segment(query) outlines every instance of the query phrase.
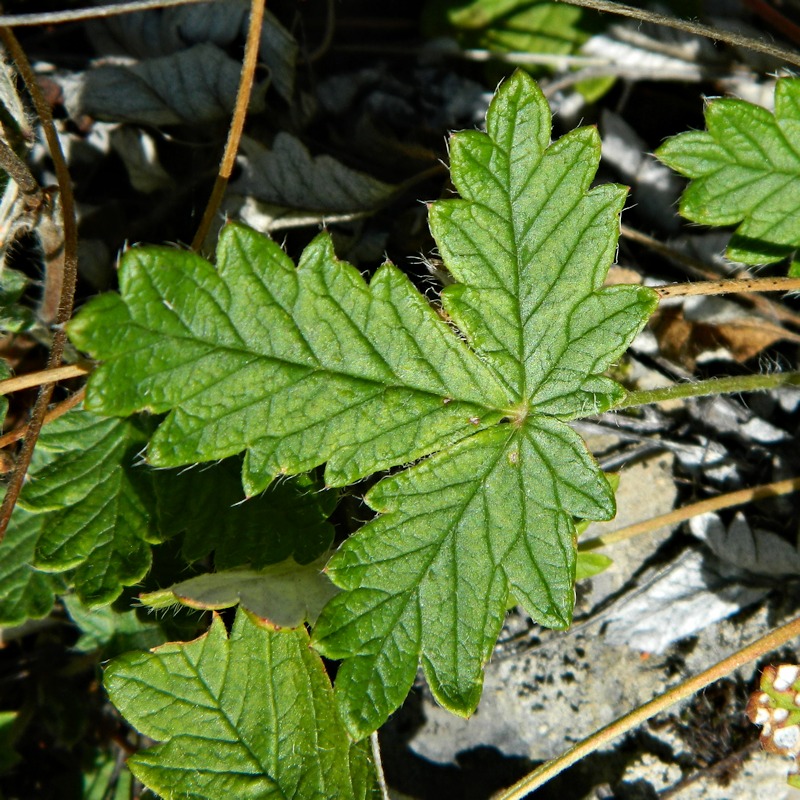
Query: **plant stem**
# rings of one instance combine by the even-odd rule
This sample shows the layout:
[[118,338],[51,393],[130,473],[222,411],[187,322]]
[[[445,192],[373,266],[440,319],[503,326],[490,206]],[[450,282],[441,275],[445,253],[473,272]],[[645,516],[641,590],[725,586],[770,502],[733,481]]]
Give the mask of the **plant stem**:
[[558,0],[559,2],[633,18],[641,21],[653,23],[710,39],[768,54],[793,65],[800,66],[800,55],[794,51],[774,46],[753,38],[726,31],[713,27],[687,21],[677,18],[643,10],[627,5],[609,0]]
[[12,149],[5,141],[0,140],[0,165],[14,180],[22,193],[37,202],[42,203],[42,190],[38,183],[31,173],[27,165]]
[[370,743],[372,756],[382,800],[390,800],[390,795],[383,768],[379,740],[377,730],[370,735]]
[[63,366],[53,369],[47,369],[25,374],[0,381],[0,395],[5,395],[28,388],[56,382],[67,379],[85,375],[90,371],[87,367],[75,364]]
[[614,406],[614,410],[639,406],[682,398],[708,396],[729,393],[770,390],[782,386],[800,386],[800,372],[763,374],[717,378],[649,390],[634,391],[627,394],[621,402]]
[[703,500],[666,513],[581,542],[578,547],[582,551],[592,550],[665,527],[674,525],[702,514],[762,499],[788,494],[800,490],[800,476],[747,489],[739,490]]
[[[0,28],[0,39],[23,79],[39,118],[53,164],[61,200],[61,213],[64,242],[63,262],[59,276],[47,275],[47,283],[59,281],[60,287],[58,307],[54,322],[55,330],[47,363],[47,369],[56,369],[60,364],[66,341],[65,325],[71,316],[77,279],[77,224],[70,176],[53,120],[50,107],[43,96],[36,77],[22,48],[10,28]],[[41,387],[31,414],[31,419],[0,509],[0,541],[2,541],[24,480],[47,410],[55,384],[49,383]],[[48,267],[56,262],[50,261]]]
[[266,0],[251,0],[250,16],[245,50],[236,101],[225,148],[216,179],[201,221],[192,243],[192,250],[199,251],[207,235],[222,199],[234,167],[252,90],[261,37]]
[[800,291],[800,278],[789,278],[775,277],[773,278],[751,278],[705,281],[699,281],[688,283],[671,284],[651,287],[658,293],[661,299],[683,296],[704,295],[711,295],[773,291]]
[[800,636],[800,616],[754,642],[696,676],[685,681],[679,685],[621,717],[580,742],[555,759],[545,763],[508,789],[495,796],[495,800],[520,800],[573,764],[604,746],[613,740],[678,702],[690,696],[741,667],[784,645],[793,638]]

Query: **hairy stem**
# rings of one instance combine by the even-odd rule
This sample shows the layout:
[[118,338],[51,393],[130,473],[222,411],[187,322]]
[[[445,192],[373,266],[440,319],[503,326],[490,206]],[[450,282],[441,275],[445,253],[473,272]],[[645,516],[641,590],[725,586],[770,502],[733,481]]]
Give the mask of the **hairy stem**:
[[520,800],[573,764],[605,746],[610,742],[683,699],[687,698],[714,682],[729,675],[735,670],[782,646],[792,639],[800,635],[800,616],[723,660],[707,670],[677,686],[611,723],[572,747],[559,757],[544,764],[530,773],[508,789],[495,796],[495,800]]
[[43,202],[41,196],[42,192],[41,188],[26,164],[12,149],[6,142],[0,139],[0,166],[8,173],[18,186],[21,192],[35,202]]
[[[33,102],[42,127],[52,160],[60,194],[64,252],[61,275],[55,276],[47,275],[48,284],[55,279],[60,282],[59,302],[54,322],[56,326],[46,368],[55,370],[60,364],[66,341],[65,324],[71,318],[77,277],[77,225],[71,180],[49,106],[43,96],[35,75],[22,48],[10,28],[0,28],[0,39],[21,75]],[[44,420],[54,387],[53,382],[42,385],[32,411],[31,419],[0,509],[0,541],[2,541],[24,480]],[[48,267],[56,262],[50,261]]]
[[692,383],[684,383],[656,389],[629,392],[613,410],[617,410],[682,398],[708,396],[730,393],[770,390],[782,386],[800,386],[800,372],[778,373],[751,375],[709,379]]
[[247,37],[239,85],[227,141],[216,179],[202,219],[192,243],[192,250],[199,251],[206,237],[220,205],[235,163],[251,95],[260,44],[266,0],[251,0],[251,6]]
[[370,735],[370,743],[372,756],[382,800],[390,800],[390,796],[383,768],[379,740],[377,730]]

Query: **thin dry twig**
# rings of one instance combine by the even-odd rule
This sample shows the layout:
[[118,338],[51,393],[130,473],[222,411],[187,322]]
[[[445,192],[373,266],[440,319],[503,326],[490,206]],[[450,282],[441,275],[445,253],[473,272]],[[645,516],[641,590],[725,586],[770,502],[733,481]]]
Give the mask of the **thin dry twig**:
[[773,278],[757,278],[727,279],[712,281],[698,281],[690,283],[671,284],[651,287],[657,292],[662,300],[668,298],[688,296],[779,291],[787,292],[800,290],[800,278],[791,278],[775,277]]
[[[82,402],[85,395],[85,389],[82,388],[69,397],[49,410],[44,417],[44,424],[48,423],[58,418]],[[23,425],[18,428],[8,432],[0,437],[0,449],[5,447],[25,437],[29,429],[29,425]]]
[[[623,224],[619,227],[621,234],[625,239],[639,243],[662,256],[678,266],[694,277],[715,281],[722,270],[715,270],[707,263],[684,253],[643,232]],[[780,303],[769,298],[754,294],[741,296],[739,301],[748,303],[767,316],[800,327],[800,316]]]
[[[61,284],[60,298],[55,321],[56,328],[47,363],[47,369],[54,369],[60,365],[66,339],[64,326],[71,316],[77,276],[77,226],[71,180],[49,106],[43,96],[35,75],[25,54],[11,30],[6,27],[0,29],[0,39],[23,79],[39,117],[53,163],[61,199],[62,228],[64,236],[63,273],[56,276],[47,275],[47,281],[55,280]],[[0,541],[2,541],[24,480],[33,451],[44,421],[54,387],[53,382],[41,386],[16,464],[0,509]]]
[[666,527],[675,525],[699,515],[755,501],[779,496],[800,491],[800,478],[793,478],[745,489],[739,490],[703,500],[671,511],[666,513],[581,542],[579,546],[582,551],[592,550]]
[[575,745],[557,758],[545,763],[508,789],[494,796],[495,800],[520,800],[567,768],[594,752],[598,751],[612,741],[683,699],[687,698],[714,682],[729,675],[735,670],[777,649],[800,635],[800,618],[797,618],[778,628],[696,676],[687,680],[604,727]]
[[24,27],[74,22],[107,17],[133,12],[137,12],[182,5],[195,4],[210,2],[221,2],[221,0],[134,0],[136,1],[96,7],[61,11],[23,14],[0,15],[0,26],[9,27]]
[[237,97],[226,144],[216,180],[199,226],[192,243],[192,250],[199,251],[207,235],[221,202],[234,167],[250,99],[258,56],[266,0],[252,0],[247,38]]
[[0,395],[5,395],[28,388],[47,384],[85,375],[90,371],[88,367],[77,364],[58,367],[54,369],[46,369],[10,378],[0,381]]
[[698,23],[686,21],[678,18],[647,11],[609,0],[556,0],[560,2],[626,17],[675,29],[691,34],[764,53],[796,66],[800,66],[800,54],[790,50],[772,45],[756,39]]

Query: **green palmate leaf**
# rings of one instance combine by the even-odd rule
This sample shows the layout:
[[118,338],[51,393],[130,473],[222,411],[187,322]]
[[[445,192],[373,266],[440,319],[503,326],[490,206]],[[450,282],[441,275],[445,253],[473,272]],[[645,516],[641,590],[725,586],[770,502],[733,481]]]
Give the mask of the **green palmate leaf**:
[[42,518],[29,513],[18,507],[14,511],[5,536],[0,546],[0,625],[7,626],[20,624],[27,620],[44,617],[51,611],[56,593],[62,584],[58,578],[39,571],[30,566],[42,528]]
[[214,552],[216,569],[223,570],[248,564],[256,569],[285,560],[291,556],[300,564],[310,563],[330,548],[333,540],[333,527],[327,520],[336,505],[337,493],[322,486],[320,482],[306,475],[273,483],[264,493],[245,502],[241,481],[241,458],[232,458],[220,463],[174,473],[159,472],[156,481],[160,530],[168,537],[184,531],[183,555],[190,562],[199,560]]
[[258,570],[240,568],[197,576],[165,589],[141,595],[140,600],[144,605],[154,609],[169,607],[177,603],[191,608],[203,610],[219,610],[239,605],[276,628],[297,627],[307,621],[313,624],[324,606],[338,591],[322,571],[328,557],[319,560],[306,565],[299,565],[293,559]]
[[26,484],[20,498],[20,506],[36,513],[42,522],[33,563],[38,569],[54,572],[73,570],[72,580],[78,597],[91,606],[115,600],[125,586],[139,581],[148,571],[151,561],[149,542],[158,541],[151,523],[155,506],[151,473],[141,466],[136,466],[137,455],[149,438],[147,428],[138,420],[126,421],[104,418],[79,409],[66,414],[46,427],[39,439]]
[[600,288],[614,253],[625,189],[607,185],[588,191],[599,161],[600,143],[595,129],[578,129],[550,146],[550,114],[545,100],[532,81],[519,72],[500,89],[487,115],[487,133],[466,132],[451,138],[451,174],[462,199],[433,204],[430,224],[445,263],[458,282],[443,291],[444,308],[480,355],[502,378],[518,404],[510,424],[483,431],[403,474],[385,480],[366,495],[366,501],[383,514],[348,541],[329,566],[334,582],[346,590],[327,606],[314,633],[317,646],[328,656],[347,659],[337,678],[343,717],[352,731],[362,736],[381,723],[409,690],[420,656],[434,695],[449,708],[468,715],[480,697],[483,668],[499,631],[509,590],[537,621],[558,628],[570,624],[576,563],[574,517],[605,520],[615,514],[612,489],[566,420],[608,408],[623,394],[617,383],[598,375],[623,351],[656,304],[649,290],[631,286]]
[[709,102],[705,114],[707,131],[682,133],[668,140],[656,152],[657,158],[692,181],[681,198],[680,213],[692,221],[708,225],[739,225],[730,242],[726,255],[733,260],[751,264],[771,263],[790,255],[800,244],[800,79],[781,79],[775,86],[775,115],[763,108],[738,99],[720,99]]
[[131,653],[115,660],[106,671],[105,685],[113,702],[138,731],[162,744],[134,755],[127,763],[136,777],[164,798],[260,798],[344,799],[377,797],[374,772],[365,746],[352,743],[335,712],[332,689],[321,661],[309,648],[305,630],[276,632],[257,623],[240,610],[229,638],[221,620],[216,616],[209,632],[193,642],[164,645],[151,653]]
[[70,326],[72,341],[105,363],[90,377],[87,403],[100,413],[170,412],[148,446],[148,461],[165,466],[215,459],[246,450],[242,477],[249,493],[260,491],[277,474],[304,472],[327,460],[326,483],[337,485],[432,454],[431,458],[376,485],[365,498],[381,515],[344,544],[328,573],[344,591],[326,606],[315,630],[316,645],[328,656],[347,659],[336,680],[341,712],[350,730],[360,737],[379,725],[404,698],[421,659],[437,699],[462,714],[473,710],[480,694],[483,664],[491,652],[511,592],[540,623],[564,628],[571,619],[576,562],[574,518],[606,519],[614,514],[613,491],[567,420],[611,408],[625,392],[601,373],[622,353],[656,304],[654,292],[638,286],[601,287],[614,254],[625,189],[613,185],[590,189],[601,154],[597,131],[581,128],[550,145],[550,109],[534,81],[519,72],[498,90],[487,117],[487,133],[458,133],[451,143],[453,181],[463,199],[433,204],[430,223],[446,265],[458,282],[444,290],[441,301],[457,331],[434,311],[394,266],[384,264],[368,285],[352,267],[336,260],[327,235],[314,239],[295,268],[277,245],[240,226],[228,226],[220,238],[216,269],[195,255],[157,248],[130,251],[120,267],[121,295],[107,294],[90,303]]

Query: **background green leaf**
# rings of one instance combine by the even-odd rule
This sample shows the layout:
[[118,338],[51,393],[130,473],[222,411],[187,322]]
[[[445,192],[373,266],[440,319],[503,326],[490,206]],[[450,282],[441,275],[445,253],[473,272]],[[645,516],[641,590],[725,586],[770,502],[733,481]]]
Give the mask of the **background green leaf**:
[[0,546],[0,625],[8,626],[20,624],[29,619],[37,619],[47,616],[52,609],[56,593],[63,584],[59,577],[38,571],[31,566],[37,542],[41,533],[43,521],[41,517],[27,512],[18,506],[12,515],[6,534]]
[[679,209],[681,214],[689,220],[707,225],[726,226],[739,224],[728,245],[727,256],[732,260],[752,264],[772,263],[792,254],[800,244],[800,79],[783,78],[777,82],[775,92],[775,113],[742,100],[728,98],[709,101],[705,113],[707,130],[682,133],[666,141],[655,153],[661,161],[692,180],[682,196]]
[[119,611],[109,606],[92,609],[81,603],[75,595],[67,595],[61,599],[70,617],[82,634],[74,646],[78,651],[89,652],[102,649],[104,658],[110,658],[128,650],[152,648],[165,642],[166,638],[157,620],[142,620],[136,610]]
[[4,772],[10,769],[19,761],[20,757],[14,749],[15,733],[15,723],[19,712],[11,711],[0,711],[0,772]]
[[192,642],[163,645],[152,653],[131,653],[113,661],[105,673],[105,685],[113,702],[137,730],[161,743],[134,756],[127,761],[134,775],[164,798],[295,798],[314,799],[379,797],[366,748],[351,742],[335,713],[331,686],[321,661],[309,648],[305,630],[275,632],[253,621],[245,612],[239,611],[229,638],[220,617],[215,617],[208,634]]
[[245,501],[241,480],[242,458],[230,458],[219,463],[173,472],[158,471],[155,484],[158,506],[159,528],[166,537],[185,531],[182,553],[189,562],[200,560],[213,552],[215,565],[219,571],[248,564],[255,569],[293,557],[300,564],[310,563],[331,547],[334,531],[327,519],[336,507],[337,492],[325,489],[320,480],[304,475],[273,482],[263,493]]
[[460,44],[467,48],[484,48],[492,51],[553,54],[568,54],[573,52],[599,28],[598,23],[581,8],[537,0],[435,0],[426,5],[423,22],[427,35],[455,34]]
[[107,419],[77,408],[53,422],[42,431],[19,503],[23,508],[41,515],[41,529],[33,562],[37,568],[54,572],[73,570],[72,581],[80,599],[91,606],[112,602],[126,586],[141,580],[151,566],[150,542],[159,541],[153,522],[155,502],[151,472],[135,462],[148,437],[147,427],[139,420]]

